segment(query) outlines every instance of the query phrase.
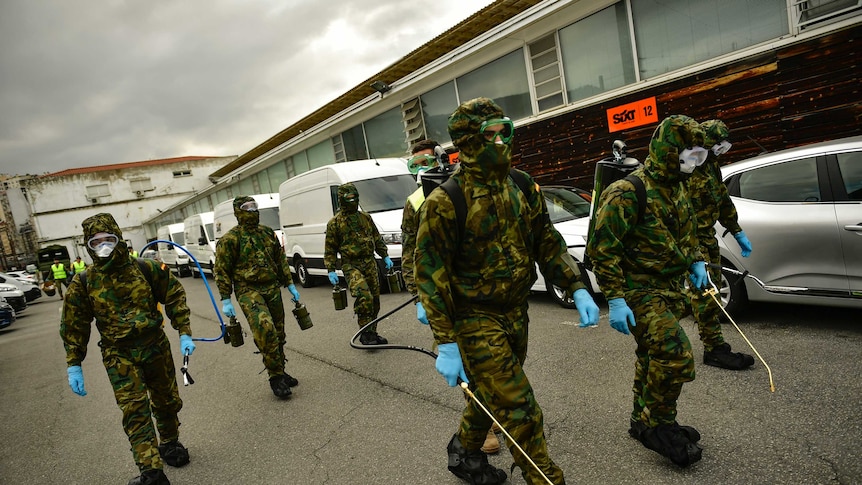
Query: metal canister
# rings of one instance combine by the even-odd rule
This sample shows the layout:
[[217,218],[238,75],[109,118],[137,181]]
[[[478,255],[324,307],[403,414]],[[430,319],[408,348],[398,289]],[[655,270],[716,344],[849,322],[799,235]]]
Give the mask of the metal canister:
[[237,320],[235,316],[230,318],[229,323],[227,327],[227,333],[229,337],[230,344],[234,347],[239,347],[244,344],[244,340],[242,328]]
[[309,313],[305,305],[296,300],[292,300],[295,302],[295,307],[292,311],[298,323],[301,330],[307,330],[313,326]]
[[386,276],[389,285],[390,293],[396,293],[402,291],[400,280],[400,271],[391,270]]
[[344,310],[347,306],[347,288],[342,288],[338,285],[334,285],[332,293],[332,297],[334,302],[335,310]]

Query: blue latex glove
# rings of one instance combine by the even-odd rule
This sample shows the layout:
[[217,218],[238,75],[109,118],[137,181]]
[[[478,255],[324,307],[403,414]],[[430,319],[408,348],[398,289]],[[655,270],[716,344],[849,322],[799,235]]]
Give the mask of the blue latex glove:
[[335,271],[331,271],[328,273],[328,277],[330,282],[333,286],[338,285],[338,281],[339,281],[337,274]]
[[453,342],[451,343],[440,344],[438,347],[438,356],[436,360],[436,369],[446,380],[450,387],[455,387],[458,383],[458,378],[465,382],[468,382],[463,365],[458,344]]
[[288,287],[288,291],[292,294],[293,298],[295,301],[299,301],[300,297],[300,295],[296,288],[294,284],[290,284]]
[[599,309],[592,297],[586,289],[579,289],[574,292],[573,297],[576,307],[579,313],[580,319],[579,327],[593,327],[597,325],[599,317]]
[[749,257],[752,251],[752,247],[751,243],[745,234],[743,230],[733,235],[737,241],[740,247],[742,257]]
[[80,396],[86,396],[87,394],[84,385],[84,379],[81,366],[69,366],[67,369],[68,380],[71,390]]
[[706,270],[706,265],[704,261],[697,261],[692,264],[690,268],[691,273],[689,276],[692,283],[695,288],[700,289],[704,289],[708,284],[708,278]]
[[416,304],[417,312],[417,318],[421,324],[428,325],[429,325],[429,322],[427,318],[426,312],[421,302],[417,302]]
[[626,335],[630,335],[629,325],[633,327],[636,326],[635,319],[633,313],[623,298],[613,298],[608,301],[609,307],[609,320],[611,327]]
[[196,347],[190,335],[183,334],[180,335],[180,339],[181,355],[187,355],[185,354],[191,355]]
[[393,263],[389,256],[385,256],[387,257],[384,257],[384,261],[386,269],[389,270],[393,267]]
[[236,316],[235,310],[231,302],[230,298],[222,300],[222,310],[226,317],[232,317]]

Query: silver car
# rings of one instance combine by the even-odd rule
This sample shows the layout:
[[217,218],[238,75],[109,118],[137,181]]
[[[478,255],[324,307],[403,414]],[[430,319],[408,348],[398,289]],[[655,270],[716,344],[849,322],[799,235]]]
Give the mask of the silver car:
[[[862,308],[862,135],[765,154],[722,167],[722,175],[739,215],[739,222],[754,248],[749,258],[741,258],[739,245],[721,225],[716,226],[723,264],[727,269],[721,291],[726,308],[731,313],[749,301],[764,301]],[[743,284],[736,284],[741,276],[732,272],[747,274]]]

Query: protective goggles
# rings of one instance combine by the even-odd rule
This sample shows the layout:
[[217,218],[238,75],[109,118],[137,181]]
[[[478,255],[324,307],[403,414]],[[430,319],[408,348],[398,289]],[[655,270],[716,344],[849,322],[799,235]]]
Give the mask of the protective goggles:
[[491,119],[483,122],[480,127],[479,132],[487,142],[495,143],[498,136],[504,144],[508,144],[512,139],[514,135],[514,127],[513,122],[507,117],[499,119]]
[[680,170],[682,173],[691,174],[695,168],[703,164],[708,159],[708,151],[700,146],[695,146],[684,149],[679,155]]
[[251,212],[255,212],[258,211],[258,205],[256,201],[247,201],[240,205],[240,210]]
[[437,159],[434,155],[426,154],[418,155],[413,157],[408,160],[408,168],[411,173],[415,175],[421,170],[425,169],[426,170],[433,167],[437,165]]
[[712,148],[712,152],[717,156],[721,155],[728,152],[732,146],[731,142],[726,140],[714,145]]
[[88,240],[87,245],[90,249],[95,250],[103,243],[109,243],[114,246],[118,243],[118,238],[116,235],[107,233],[98,233]]

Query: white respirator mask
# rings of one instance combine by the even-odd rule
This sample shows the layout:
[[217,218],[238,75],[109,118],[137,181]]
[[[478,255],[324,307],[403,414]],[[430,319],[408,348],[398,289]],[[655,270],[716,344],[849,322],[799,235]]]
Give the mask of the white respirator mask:
[[686,174],[691,174],[697,166],[702,165],[706,160],[708,156],[708,151],[702,147],[696,146],[695,147],[687,148],[680,153],[679,156],[680,172]]

